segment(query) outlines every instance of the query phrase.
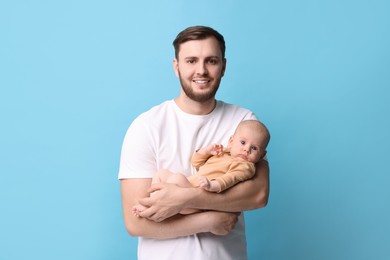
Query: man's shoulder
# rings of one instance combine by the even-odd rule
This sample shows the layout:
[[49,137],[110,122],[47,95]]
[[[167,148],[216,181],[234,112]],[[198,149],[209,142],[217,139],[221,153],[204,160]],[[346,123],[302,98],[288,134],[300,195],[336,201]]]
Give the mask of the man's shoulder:
[[250,110],[235,104],[228,103],[224,101],[218,100],[217,103],[217,107],[224,110],[235,110],[240,111],[251,112]]
[[132,122],[130,128],[138,128],[146,130],[148,128],[150,128],[159,127],[163,122],[166,118],[166,115],[170,113],[168,112],[173,109],[172,100],[167,100],[157,105],[152,107],[148,110],[138,115]]
[[160,113],[164,111],[173,107],[173,100],[167,100],[163,102],[150,108],[150,109],[143,113],[144,114],[151,114]]
[[148,110],[142,113],[138,116],[138,119],[147,119],[145,120],[156,119],[161,118],[161,115],[165,114],[165,113],[173,108],[173,102],[172,100],[168,100],[152,107]]
[[255,119],[256,117],[253,112],[248,109],[235,104],[227,103],[223,101],[218,100],[217,105],[217,112],[221,113],[225,115],[229,115],[235,117],[233,116],[243,117],[242,120],[247,119]]

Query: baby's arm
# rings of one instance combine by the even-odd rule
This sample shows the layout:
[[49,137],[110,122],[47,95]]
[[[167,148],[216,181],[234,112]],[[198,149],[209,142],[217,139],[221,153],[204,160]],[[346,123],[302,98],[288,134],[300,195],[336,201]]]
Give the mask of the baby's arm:
[[249,179],[253,177],[255,173],[255,168],[254,164],[248,163],[234,163],[230,165],[229,170],[223,175],[212,180],[207,179],[204,175],[199,177],[199,183],[200,187],[207,191],[211,192],[215,192],[219,193],[233,186],[238,183]]
[[[203,164],[209,157],[214,156],[221,156],[223,153],[223,145],[221,144],[212,144],[198,150],[197,153],[203,157],[206,156],[201,163],[197,161],[192,160],[193,165],[197,168]],[[221,186],[218,182],[214,180],[210,181],[205,177],[200,175],[199,179],[199,183],[200,187],[207,191],[212,192],[220,192],[221,190]]]

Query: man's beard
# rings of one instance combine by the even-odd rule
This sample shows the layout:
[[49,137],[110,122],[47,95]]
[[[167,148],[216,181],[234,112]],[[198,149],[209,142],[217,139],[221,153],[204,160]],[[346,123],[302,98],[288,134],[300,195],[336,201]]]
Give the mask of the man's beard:
[[221,79],[217,80],[210,88],[207,92],[199,93],[195,93],[194,89],[192,88],[190,84],[187,84],[184,79],[183,81],[179,70],[178,75],[179,73],[179,78],[182,88],[184,92],[190,99],[195,101],[198,102],[203,102],[208,101],[215,98],[216,93],[218,90],[220,83]]

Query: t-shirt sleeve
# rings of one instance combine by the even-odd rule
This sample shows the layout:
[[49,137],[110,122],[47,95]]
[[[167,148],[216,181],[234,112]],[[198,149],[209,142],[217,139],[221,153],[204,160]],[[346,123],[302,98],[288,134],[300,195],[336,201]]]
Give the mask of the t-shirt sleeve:
[[254,113],[252,112],[251,112],[247,114],[243,121],[248,120],[258,120],[258,119]]
[[150,124],[146,124],[146,119],[141,116],[135,119],[127,131],[122,146],[118,179],[137,178],[152,178],[157,169],[155,155],[155,142],[152,129],[151,130]]

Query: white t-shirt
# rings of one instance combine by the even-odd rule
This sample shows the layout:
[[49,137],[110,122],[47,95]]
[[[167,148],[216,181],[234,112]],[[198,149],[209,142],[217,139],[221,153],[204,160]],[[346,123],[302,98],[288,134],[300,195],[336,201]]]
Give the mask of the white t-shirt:
[[[134,120],[127,132],[123,144],[118,179],[137,178],[152,178],[155,172],[160,169],[168,169],[173,172],[183,173],[188,176],[197,172],[191,165],[190,159],[195,150],[213,143],[221,143],[226,146],[229,138],[233,134],[236,127],[242,120],[257,119],[255,115],[250,111],[237,106],[218,101],[215,109],[209,115],[194,115],[183,112],[173,100],[169,100],[147,111]],[[177,259],[196,260],[214,260],[218,259],[229,260],[247,259],[245,229],[243,214],[241,214],[238,222],[233,230],[227,236],[217,236],[210,233],[205,233],[172,239],[160,240],[139,237],[138,248],[138,260],[173,260]]]

